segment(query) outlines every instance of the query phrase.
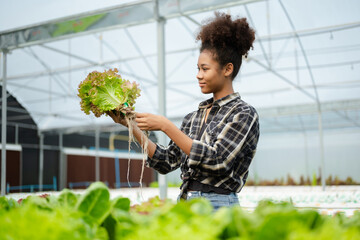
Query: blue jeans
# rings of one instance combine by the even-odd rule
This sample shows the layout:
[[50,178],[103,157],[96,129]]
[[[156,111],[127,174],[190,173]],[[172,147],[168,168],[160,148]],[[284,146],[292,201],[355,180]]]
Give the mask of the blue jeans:
[[211,192],[212,193],[206,193],[199,191],[189,191],[187,194],[187,200],[188,200],[201,197],[205,198],[210,201],[214,209],[215,210],[219,209],[219,208],[224,206],[227,207],[236,206],[234,205],[240,206],[239,200],[237,194],[233,193],[229,194],[230,195],[219,194]]

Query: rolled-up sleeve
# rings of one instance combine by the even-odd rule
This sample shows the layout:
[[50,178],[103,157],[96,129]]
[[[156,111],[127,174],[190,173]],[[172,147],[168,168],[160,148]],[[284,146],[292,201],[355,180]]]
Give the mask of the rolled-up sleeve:
[[234,116],[229,122],[226,122],[224,127],[222,127],[219,133],[212,136],[207,136],[210,138],[214,138],[209,141],[203,141],[193,140],[193,142],[189,157],[188,164],[189,168],[195,169],[199,169],[203,175],[208,176],[210,175],[215,176],[230,174],[233,169],[233,165],[241,158],[243,153],[242,150],[247,141],[256,141],[259,133],[258,124],[258,116],[254,108],[248,108],[247,111],[242,111]]
[[[160,144],[156,144],[156,149],[154,154],[151,159],[149,156],[146,162],[147,166],[153,168],[157,171],[162,174],[166,174],[176,169],[180,166],[182,157],[185,153],[171,140],[166,148]],[[189,132],[190,120],[194,113],[189,113],[184,119],[181,125],[180,130],[186,134]]]
[[159,144],[156,144],[156,149],[154,154],[152,158],[148,157],[147,162],[147,166],[153,168],[162,174],[166,174],[176,169],[180,166],[181,160],[181,151],[177,145],[171,141],[170,142],[167,148]]

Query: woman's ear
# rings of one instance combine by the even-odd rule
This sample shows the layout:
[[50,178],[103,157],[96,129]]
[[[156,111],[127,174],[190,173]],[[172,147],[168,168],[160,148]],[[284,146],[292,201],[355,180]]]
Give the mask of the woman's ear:
[[224,68],[224,73],[225,77],[227,77],[231,76],[231,75],[233,72],[234,67],[232,63],[227,63]]

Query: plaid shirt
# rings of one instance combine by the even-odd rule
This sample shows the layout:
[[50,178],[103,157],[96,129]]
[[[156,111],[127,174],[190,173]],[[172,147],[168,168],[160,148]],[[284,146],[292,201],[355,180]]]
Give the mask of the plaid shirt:
[[[147,166],[152,167],[160,173],[165,174],[181,167],[181,177],[184,182],[181,187],[182,194],[186,193],[187,187],[188,179],[193,179],[205,184],[230,190],[233,192],[240,192],[246,181],[248,174],[248,168],[255,154],[259,135],[259,118],[255,109],[241,99],[239,93],[234,93],[215,101],[212,98],[206,101],[200,103],[198,110],[191,113],[186,116],[183,121],[180,130],[193,139],[190,155],[186,155],[172,140],[167,147],[157,144],[156,150],[152,158],[147,158]],[[206,113],[206,109],[212,106],[211,110],[209,114],[206,128],[202,136],[198,136]]]

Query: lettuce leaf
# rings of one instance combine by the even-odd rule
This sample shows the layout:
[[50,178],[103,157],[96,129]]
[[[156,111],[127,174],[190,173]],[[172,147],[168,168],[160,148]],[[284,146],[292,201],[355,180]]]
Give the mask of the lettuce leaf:
[[78,211],[82,212],[94,220],[96,223],[101,224],[106,218],[109,214],[111,210],[110,194],[107,187],[104,183],[100,182],[96,182],[91,184],[84,194],[79,199],[76,207]]
[[81,99],[80,105],[82,111],[89,115],[91,110],[97,118],[109,111],[114,110],[118,111],[128,107],[134,109],[134,105],[136,102],[136,98],[140,97],[140,90],[137,83],[122,79],[122,77],[118,73],[117,68],[108,70],[101,73],[96,71],[89,73],[85,80],[80,83],[78,89],[78,95]]

